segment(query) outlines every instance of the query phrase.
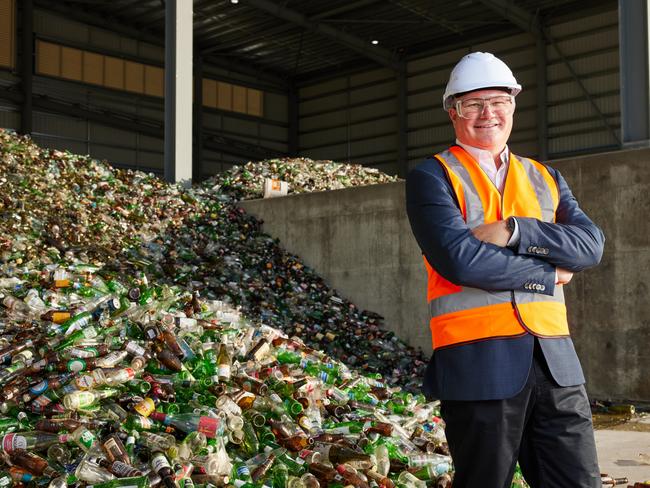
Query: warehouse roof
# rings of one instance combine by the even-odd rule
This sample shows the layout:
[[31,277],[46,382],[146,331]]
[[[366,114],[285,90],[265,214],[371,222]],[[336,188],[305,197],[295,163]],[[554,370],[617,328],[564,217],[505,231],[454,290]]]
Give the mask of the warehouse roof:
[[[263,77],[306,83],[352,69],[367,69],[381,64],[398,70],[403,61],[431,53],[440,52],[527,30],[536,35],[545,35],[545,27],[557,22],[580,18],[591,13],[616,8],[616,0],[440,0],[254,0],[194,0],[195,54],[202,54],[208,62],[248,71]],[[165,27],[165,0],[35,0],[35,5],[61,12],[88,22],[93,21],[108,29],[136,34],[139,39],[163,43]]]

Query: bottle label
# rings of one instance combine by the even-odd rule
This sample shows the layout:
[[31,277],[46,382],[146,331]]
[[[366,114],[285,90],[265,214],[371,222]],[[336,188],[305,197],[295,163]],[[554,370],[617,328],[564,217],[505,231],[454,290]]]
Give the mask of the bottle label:
[[133,475],[133,471],[138,471],[131,466],[121,461],[117,460],[112,463],[111,469],[113,473],[119,477],[128,477],[129,475]]
[[152,467],[154,472],[158,473],[162,469],[167,468],[171,468],[169,462],[163,453],[155,453],[151,461]]
[[78,397],[78,407],[81,408],[87,407],[92,405],[95,401],[95,397],[93,393],[84,391],[80,391],[82,392],[78,392],[77,399]]
[[147,353],[146,352],[145,348],[136,343],[132,341],[126,345],[125,350],[130,354],[134,356],[143,356]]
[[219,429],[220,425],[220,419],[206,416],[201,416],[199,422],[197,430],[205,435],[210,438],[215,438]]
[[2,442],[2,448],[6,453],[10,453],[17,449],[27,449],[27,441],[25,437],[11,433],[4,436]]
[[84,448],[89,449],[92,447],[96,440],[96,436],[89,430],[85,429],[79,437],[78,441]]
[[49,384],[47,380],[43,380],[30,388],[29,392],[34,395],[39,395],[46,391],[48,388]]
[[51,321],[57,324],[61,324],[68,320],[71,316],[70,312],[54,312],[52,315],[52,319]]
[[231,374],[231,369],[230,365],[225,364],[223,365],[219,365],[217,371],[217,375],[222,378],[230,378]]
[[180,328],[185,329],[194,327],[198,324],[197,323],[196,319],[192,318],[180,317],[176,317],[175,320],[176,325]]
[[250,476],[250,471],[247,465],[243,464],[237,467],[237,473],[239,477],[246,477]]
[[134,407],[137,413],[138,413],[144,417],[148,417],[155,409],[155,403],[150,397],[145,398]]
[[123,383],[135,378],[135,371],[131,368],[123,368],[115,373],[113,376],[109,377],[112,383]]
[[113,351],[107,355],[102,358],[100,362],[98,362],[98,366],[104,368],[111,368],[122,361],[127,355],[127,351]]
[[70,357],[77,358],[88,358],[97,357],[99,354],[98,348],[90,347],[85,349],[75,348],[71,349],[68,353]]
[[103,447],[104,451],[109,455],[109,459],[114,459],[118,458],[122,456],[122,451],[114,438],[109,438],[104,442]]
[[50,404],[52,400],[46,396],[42,395],[38,397],[32,402],[31,407],[32,412],[37,413],[41,411],[43,409],[49,404]]
[[194,468],[194,467],[191,463],[187,463],[187,464],[180,465],[176,465],[175,478],[176,481],[179,481],[188,477],[192,472]]
[[87,363],[82,359],[75,359],[68,361],[66,365],[66,369],[70,372],[77,373],[85,370],[86,368]]
[[83,375],[76,379],[76,385],[81,389],[90,389],[96,383],[92,375]]

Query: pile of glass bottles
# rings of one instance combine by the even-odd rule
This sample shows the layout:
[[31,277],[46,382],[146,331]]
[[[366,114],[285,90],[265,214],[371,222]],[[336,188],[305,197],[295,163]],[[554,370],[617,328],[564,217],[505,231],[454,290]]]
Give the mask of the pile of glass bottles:
[[250,321],[226,301],[202,298],[199,293],[151,281],[142,273],[130,276],[76,260],[66,266],[51,264],[35,268],[24,267],[0,281],[0,429],[2,434],[0,483],[7,486],[27,485],[116,487],[185,486],[283,487],[354,486],[449,487],[453,473],[436,404],[386,383],[380,374],[358,371],[260,321]]
[[262,198],[264,181],[266,178],[284,181],[288,183],[289,193],[304,193],[395,182],[400,179],[381,172],[376,169],[356,164],[342,164],[327,160],[319,160],[315,161],[308,158],[282,158],[247,163],[243,165],[238,165],[227,171],[216,176],[206,183],[222,192],[232,196],[238,200]]
[[[361,310],[332,289],[296,256],[288,254],[275,240],[260,231],[260,222],[237,207],[236,196],[213,181],[188,189],[164,183],[152,175],[116,169],[87,157],[54,150],[41,149],[28,139],[0,129],[0,276],[9,277],[26,266],[33,270],[74,259],[101,265],[117,274],[131,276],[144,272],[156,283],[180,286],[212,299],[228,298],[249,318],[278,328],[290,335],[298,335],[311,347],[322,350],[351,366],[380,374],[391,384],[398,384],[410,391],[417,391],[425,362],[421,354],[381,327],[381,317],[369,311]],[[283,177],[300,167],[314,178],[321,173],[319,189],[328,181],[341,183],[337,176],[348,174],[347,184],[383,181],[389,177],[373,171],[324,162],[309,170],[306,162],[293,164],[276,160],[261,165]],[[306,191],[314,187],[300,186],[298,174],[291,181],[295,191]]]

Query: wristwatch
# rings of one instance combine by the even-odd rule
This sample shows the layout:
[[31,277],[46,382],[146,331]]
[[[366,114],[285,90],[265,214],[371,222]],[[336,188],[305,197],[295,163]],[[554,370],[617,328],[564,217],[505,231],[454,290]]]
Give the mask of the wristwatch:
[[514,233],[516,226],[514,217],[510,216],[512,217],[507,218],[506,221],[507,229],[512,233],[510,234]]

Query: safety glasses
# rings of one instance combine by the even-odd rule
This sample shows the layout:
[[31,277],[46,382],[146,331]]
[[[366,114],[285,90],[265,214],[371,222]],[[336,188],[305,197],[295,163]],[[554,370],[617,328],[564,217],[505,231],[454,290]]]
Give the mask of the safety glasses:
[[515,108],[515,100],[513,95],[499,95],[494,97],[484,98],[468,98],[460,100],[456,100],[455,105],[456,110],[460,117],[468,119],[477,117],[485,111],[486,105],[494,113],[501,115],[509,115],[513,113]]

